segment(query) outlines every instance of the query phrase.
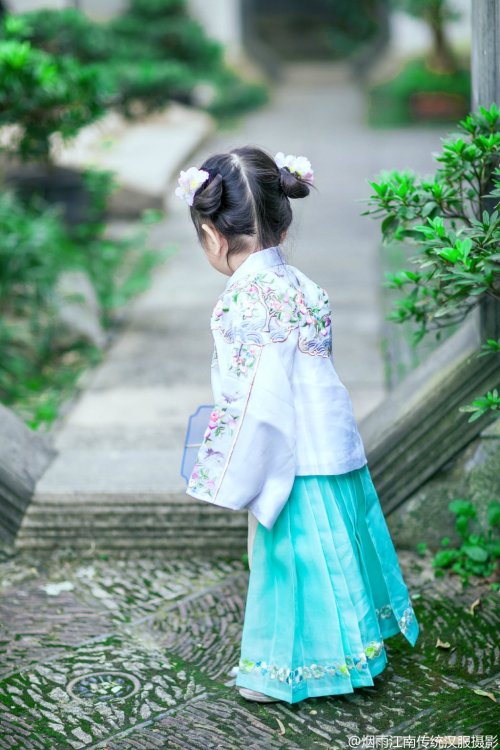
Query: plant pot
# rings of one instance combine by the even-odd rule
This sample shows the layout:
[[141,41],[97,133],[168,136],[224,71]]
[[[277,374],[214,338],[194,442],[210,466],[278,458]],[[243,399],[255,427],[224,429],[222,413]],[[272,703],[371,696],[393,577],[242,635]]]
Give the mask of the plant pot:
[[52,205],[59,205],[62,210],[62,218],[69,230],[87,220],[91,203],[90,195],[84,181],[83,173],[76,169],[60,166],[34,163],[24,164],[6,170],[4,182],[6,187],[12,189],[23,199],[30,199],[35,196],[39,196],[48,203]]
[[416,121],[442,121],[447,122],[461,119],[466,116],[469,110],[469,102],[462,96],[458,94],[444,92],[416,92],[409,97],[409,110],[412,118]]

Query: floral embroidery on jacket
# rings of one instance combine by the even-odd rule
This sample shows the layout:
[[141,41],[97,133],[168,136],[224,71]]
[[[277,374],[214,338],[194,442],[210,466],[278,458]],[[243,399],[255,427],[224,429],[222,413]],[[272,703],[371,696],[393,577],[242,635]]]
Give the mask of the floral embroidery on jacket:
[[331,315],[327,292],[317,284],[317,297],[307,303],[300,285],[284,284],[277,273],[266,271],[249,278],[244,277],[224,291],[218,300],[213,310],[211,321],[212,330],[219,329],[227,342],[234,342],[240,340],[253,342],[260,345],[285,341],[293,330],[298,330],[298,346],[301,351],[314,355],[329,356],[332,350]]
[[253,673],[290,684],[294,688],[300,687],[304,680],[333,676],[349,677],[351,671],[368,671],[368,661],[377,657],[384,651],[384,640],[375,640],[370,642],[361,654],[353,655],[347,655],[344,662],[332,662],[331,664],[321,665],[313,663],[309,665],[302,665],[294,669],[283,667],[273,664],[269,665],[264,661],[255,661],[245,658],[240,659],[239,668],[242,672]]
[[257,358],[258,346],[254,345],[242,343],[240,346],[236,346],[233,350],[231,364],[228,370],[234,372],[238,377],[243,374],[243,375],[247,376],[255,364]]
[[241,277],[228,285],[215,304],[210,323],[215,341],[212,363],[212,383],[221,388],[192,473],[187,488],[212,501],[216,498],[230,460],[252,390],[258,362],[266,344],[286,342],[292,333],[297,337],[291,340],[304,353],[326,357],[331,354],[331,316],[327,292],[316,284],[306,285],[298,270],[285,265]]
[[232,348],[228,372],[233,374],[235,388],[226,381],[226,387],[221,390],[219,403],[215,404],[199,450],[198,458],[193,468],[188,484],[188,489],[206,494],[208,498],[213,499],[217,490],[217,482],[221,477],[221,471],[229,456],[238,426],[242,419],[249,394],[251,384],[262,347],[255,344],[237,342]]
[[227,406],[218,407],[216,406],[210,416],[209,422],[203,437],[203,444],[200,450],[200,457],[193,467],[188,486],[195,491],[203,490],[212,498],[216,482],[217,469],[225,458],[223,451],[212,448],[211,443],[214,439],[223,436],[232,437],[238,420],[241,416],[237,413],[232,413]]

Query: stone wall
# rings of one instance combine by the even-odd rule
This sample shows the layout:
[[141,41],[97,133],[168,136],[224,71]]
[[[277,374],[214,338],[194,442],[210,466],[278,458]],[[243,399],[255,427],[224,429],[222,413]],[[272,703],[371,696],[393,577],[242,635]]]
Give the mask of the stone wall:
[[0,538],[8,541],[12,541],[22,521],[26,509],[32,498],[35,485],[55,453],[48,439],[28,429],[22,421],[8,409],[0,404]]
[[449,536],[453,545],[461,540],[455,530],[455,516],[447,508],[448,503],[457,499],[470,501],[477,507],[479,523],[487,530],[487,506],[493,500],[500,501],[500,420],[497,419],[453,459],[449,461],[401,505],[387,516],[387,522],[394,541],[398,548],[415,551],[416,545],[425,541],[433,552],[440,548],[440,541],[443,536]]

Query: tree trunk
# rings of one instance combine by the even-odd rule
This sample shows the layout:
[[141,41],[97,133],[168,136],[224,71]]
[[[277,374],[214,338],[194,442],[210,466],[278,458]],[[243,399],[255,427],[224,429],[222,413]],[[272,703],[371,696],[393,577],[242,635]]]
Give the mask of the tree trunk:
[[447,38],[445,30],[445,22],[442,6],[435,6],[426,11],[425,18],[430,27],[433,43],[430,61],[433,68],[440,72],[451,73],[457,71],[457,62]]

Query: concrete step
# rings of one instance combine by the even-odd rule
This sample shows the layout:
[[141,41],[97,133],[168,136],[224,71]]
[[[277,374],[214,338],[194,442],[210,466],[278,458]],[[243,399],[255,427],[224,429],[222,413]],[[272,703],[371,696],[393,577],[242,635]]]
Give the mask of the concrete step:
[[26,549],[49,549],[67,545],[82,549],[92,545],[101,550],[121,548],[162,549],[180,555],[194,549],[239,556],[246,550],[247,512],[226,510],[192,498],[185,493],[186,483],[179,473],[182,450],[182,435],[175,442],[176,448],[146,449],[104,449],[96,433],[96,447],[61,451],[38,482],[32,502],[27,509],[17,536],[16,547]]
[[239,556],[246,551],[247,529],[247,512],[226,510],[182,495],[142,495],[139,499],[132,493],[128,495],[113,493],[83,496],[75,493],[42,497],[37,495],[29,507],[17,536],[16,545],[17,549],[47,550],[68,546],[79,549],[91,547],[103,551],[118,549],[158,549],[176,555],[189,557],[195,550],[210,552],[211,556]]

